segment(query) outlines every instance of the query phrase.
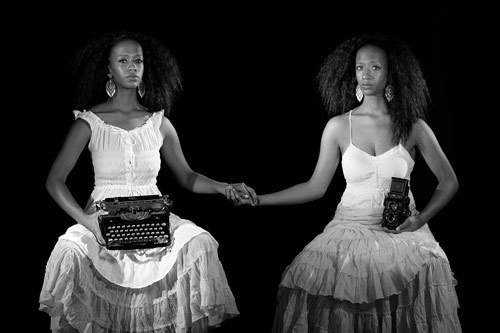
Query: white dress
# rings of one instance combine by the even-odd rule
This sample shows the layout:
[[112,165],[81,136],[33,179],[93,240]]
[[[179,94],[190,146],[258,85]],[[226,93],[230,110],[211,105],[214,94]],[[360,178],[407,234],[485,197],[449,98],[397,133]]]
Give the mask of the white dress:
[[[427,225],[414,232],[391,234],[383,231],[381,225],[384,198],[390,187],[391,177],[410,179],[414,161],[401,143],[379,156],[373,156],[356,147],[352,142],[351,114],[349,120],[351,136],[350,144],[342,156],[342,167],[346,183],[346,187],[333,219],[325,228],[323,232],[310,242],[295,258],[285,271],[279,287],[273,332],[313,332],[317,333],[350,332],[462,332],[457,312],[458,301],[455,289],[456,282],[453,277],[447,256],[436,241]],[[410,208],[413,214],[417,213],[413,196],[410,190]]]
[[[239,313],[217,253],[218,243],[208,232],[191,222],[171,213],[170,226],[173,242],[172,247],[135,250],[108,250],[97,243],[94,235],[79,223],[72,226],[60,237],[48,261],[40,297],[40,310],[47,312],[52,318],[52,329],[71,326],[80,332],[187,332],[189,328],[194,332],[201,331],[209,325],[214,326]],[[76,117],[89,123],[92,133],[88,147],[91,153],[95,176],[95,186],[86,209],[92,209],[94,202],[109,197],[151,195],[161,194],[155,183],[161,164],[159,149],[164,141],[159,129],[163,116],[163,111],[154,112],[143,125],[129,131],[107,124],[91,111],[74,111]]]

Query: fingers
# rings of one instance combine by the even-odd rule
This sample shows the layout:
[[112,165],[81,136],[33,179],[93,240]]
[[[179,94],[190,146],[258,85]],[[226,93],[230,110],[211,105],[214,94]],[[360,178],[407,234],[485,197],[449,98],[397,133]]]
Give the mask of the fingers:
[[412,222],[408,219],[407,220],[394,229],[389,229],[385,227],[383,229],[385,232],[390,233],[396,234],[404,232],[413,231],[414,231]]
[[238,206],[242,204],[255,206],[258,202],[258,197],[254,190],[250,187],[249,187],[244,183],[235,183],[233,184],[228,184],[225,189],[227,199],[233,201],[234,204]]
[[386,227],[383,227],[383,229],[385,232],[395,234],[400,232],[395,230],[397,229],[390,229]]
[[231,200],[231,194],[232,190],[233,190],[231,185],[226,185],[225,190],[225,194],[227,199],[230,200]]
[[246,186],[248,185],[243,184],[243,185],[247,191],[249,198],[251,202],[252,206],[258,205],[259,203],[258,195],[257,194],[253,188]]
[[[407,231],[413,231],[415,230],[411,230],[413,226],[412,221],[409,219],[407,219],[395,229],[397,233]],[[407,230],[408,229],[410,230]]]
[[245,191],[244,197],[245,199],[249,199],[252,206],[255,206],[258,202],[258,198],[256,192],[250,187],[243,183],[242,182],[242,186]]
[[235,186],[229,184],[225,187],[226,197],[227,199],[232,201],[234,205],[240,205],[241,198],[240,197],[238,194],[237,190],[233,187]]

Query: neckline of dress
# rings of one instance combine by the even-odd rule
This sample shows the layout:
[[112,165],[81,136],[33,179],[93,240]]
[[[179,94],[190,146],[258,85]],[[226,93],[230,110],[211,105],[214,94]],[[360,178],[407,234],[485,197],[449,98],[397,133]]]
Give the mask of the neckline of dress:
[[129,130],[120,127],[115,125],[110,124],[106,122],[95,113],[91,110],[87,110],[87,112],[89,112],[95,117],[96,117],[99,122],[111,128],[113,128],[123,132],[127,132],[127,133],[135,131],[140,129],[144,127],[148,124],[149,124],[151,120],[156,113],[156,112],[151,113],[151,115],[141,124]]
[[352,146],[363,153],[373,158],[377,158],[383,156],[387,154],[402,144],[398,143],[400,144],[394,146],[390,148],[384,152],[380,154],[376,155],[373,155],[363,150],[355,145],[351,142],[350,145]]
[[394,146],[383,153],[376,155],[372,155],[356,146],[351,141],[350,143],[343,155],[348,151],[351,146],[355,148],[357,150],[368,156],[373,159],[376,159],[384,156],[396,149],[396,148],[401,147],[403,152],[407,155],[412,162],[415,162],[413,158],[405,147],[400,143]]

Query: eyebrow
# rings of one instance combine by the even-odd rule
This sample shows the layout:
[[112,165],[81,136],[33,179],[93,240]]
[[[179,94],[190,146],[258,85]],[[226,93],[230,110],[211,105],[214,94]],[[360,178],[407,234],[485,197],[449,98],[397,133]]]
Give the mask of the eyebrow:
[[369,60],[371,61],[365,61],[367,62],[360,61],[355,63],[356,65],[361,64],[384,64],[384,62],[382,61],[375,61]]
[[124,56],[131,57],[138,56],[143,57],[143,54],[138,54],[139,53],[135,54],[131,54],[133,55],[129,54],[118,54],[115,56],[121,57],[119,56]]

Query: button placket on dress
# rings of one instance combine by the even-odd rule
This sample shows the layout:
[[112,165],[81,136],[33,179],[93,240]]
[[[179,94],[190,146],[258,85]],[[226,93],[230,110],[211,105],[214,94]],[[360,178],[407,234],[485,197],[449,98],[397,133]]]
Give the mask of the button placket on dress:
[[121,136],[121,140],[124,147],[124,155],[125,169],[126,171],[125,176],[127,185],[131,186],[134,184],[135,172],[135,158],[136,156],[134,152],[133,147],[135,145],[136,141],[130,132],[122,132]]

